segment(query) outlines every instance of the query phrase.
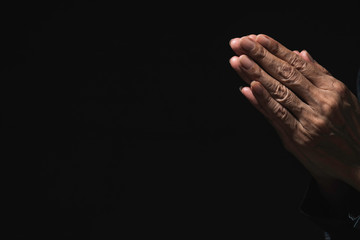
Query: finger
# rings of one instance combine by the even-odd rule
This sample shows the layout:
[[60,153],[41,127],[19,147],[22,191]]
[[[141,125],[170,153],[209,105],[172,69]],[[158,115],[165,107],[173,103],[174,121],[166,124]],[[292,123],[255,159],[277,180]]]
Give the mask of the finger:
[[305,116],[304,111],[310,111],[310,107],[306,104],[300,99],[289,89],[278,81],[277,81],[263,70],[245,54],[239,57],[237,62],[238,66],[241,70],[241,74],[245,76],[246,79],[250,79],[250,82],[255,81],[253,80],[260,82],[265,88],[272,98],[284,107],[294,115],[301,122]]
[[[237,47],[239,42],[240,38],[234,38],[230,40],[229,44],[232,49],[236,54],[238,56],[242,55],[243,54],[245,53],[240,49]],[[251,34],[247,36],[250,38],[251,38],[254,42],[257,36],[255,34]]]
[[284,146],[288,146],[291,145],[291,139],[288,134],[285,130],[280,122],[276,121],[271,121],[272,117],[267,112],[259,103],[252,91],[250,87],[244,87],[240,89],[242,93],[257,110],[266,117],[271,125],[272,125],[282,141]]
[[314,63],[315,62],[314,60],[306,50],[302,50],[301,52],[298,52],[298,56],[299,54],[305,61]]
[[313,63],[317,69],[324,73],[324,74],[331,75],[327,70],[316,61],[315,61],[309,53],[305,50],[304,50],[299,53],[299,54],[305,61]]
[[253,34],[249,34],[251,35],[248,35],[248,37],[255,41],[257,36],[258,35]]
[[[314,97],[312,97],[316,95],[317,88],[293,66],[281,59],[275,56],[268,51],[260,44],[254,41],[247,37],[242,37],[238,42],[238,48],[256,62],[268,73],[275,79],[293,91],[297,95],[307,103],[315,103]],[[297,56],[294,52],[293,54]]]
[[268,36],[263,34],[259,34],[256,39],[256,41],[266,48],[270,52],[274,55],[283,60],[287,62],[294,67],[313,83],[316,86],[323,85],[324,77],[323,79],[324,71],[317,71],[318,69],[314,63],[305,60],[299,55],[288,49],[281,44],[275,40]]
[[240,87],[240,92],[244,95],[255,108],[264,115],[266,114],[265,112],[259,104],[257,100],[254,96],[250,88],[248,87],[242,87],[241,89]]
[[253,81],[251,84],[251,90],[258,103],[265,112],[265,115],[268,119],[272,125],[278,129],[282,129],[281,131],[286,133],[290,133],[296,131],[299,126],[299,123],[289,111],[271,97],[271,96],[263,86],[258,81]]
[[244,53],[240,50],[242,49],[240,49],[235,46],[238,46],[240,39],[241,38],[234,38],[230,40],[229,44],[230,46],[237,56],[239,56],[243,54]]
[[245,81],[249,86],[252,80],[249,77],[248,79],[248,75],[244,74],[243,70],[242,69],[239,61],[239,57],[237,56],[233,56],[229,61],[229,62],[231,66],[240,77],[243,81]]

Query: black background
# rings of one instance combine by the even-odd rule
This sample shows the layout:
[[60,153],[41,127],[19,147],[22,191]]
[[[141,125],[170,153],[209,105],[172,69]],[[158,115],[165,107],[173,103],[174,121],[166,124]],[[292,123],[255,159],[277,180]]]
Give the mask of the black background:
[[8,76],[4,82],[4,104],[3,125],[11,151],[14,172],[10,179],[13,234],[17,236],[128,236],[124,239],[144,236],[171,239],[179,236],[200,238],[213,237],[220,239],[248,236],[247,240],[267,237],[279,239],[319,239],[323,231],[301,214],[299,208],[310,178],[306,171],[282,146],[279,138],[264,118],[255,110],[239,92],[238,87],[244,84],[230,67],[228,61],[233,54],[228,45],[229,39],[253,33],[265,33],[275,38],[291,49],[308,50],[317,61],[354,90],[359,61],[359,45],[358,17],[350,12],[351,6],[333,11],[296,6],[278,11],[242,4],[210,4],[199,6],[177,2],[165,4],[108,4],[89,1],[15,4],[8,8],[10,14],[6,15],[5,49],[6,67]]

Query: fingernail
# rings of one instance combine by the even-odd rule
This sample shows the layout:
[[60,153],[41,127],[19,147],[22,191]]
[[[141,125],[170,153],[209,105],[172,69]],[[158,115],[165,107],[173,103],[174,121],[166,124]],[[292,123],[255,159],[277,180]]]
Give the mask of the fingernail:
[[248,51],[252,50],[255,46],[255,45],[254,41],[247,37],[245,37],[242,39],[241,40],[240,44],[243,49]]
[[253,61],[249,59],[251,58],[247,57],[249,56],[243,55],[239,57],[239,60],[242,68],[246,70],[250,69],[253,65]]

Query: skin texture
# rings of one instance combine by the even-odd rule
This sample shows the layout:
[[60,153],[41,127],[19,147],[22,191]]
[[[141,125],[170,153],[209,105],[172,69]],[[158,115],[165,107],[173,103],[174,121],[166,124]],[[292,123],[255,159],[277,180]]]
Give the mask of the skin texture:
[[360,105],[355,95],[340,81],[335,78],[323,67],[314,60],[307,51],[291,51],[275,40],[263,34],[257,35],[251,35],[240,38],[235,38],[230,41],[230,46],[236,55],[230,59],[230,65],[249,86],[241,89],[242,94],[249,100],[251,104],[265,116],[276,130],[282,140],[284,147],[294,155],[306,168],[317,182],[325,197],[335,204],[339,201],[346,189],[350,186],[360,192]]

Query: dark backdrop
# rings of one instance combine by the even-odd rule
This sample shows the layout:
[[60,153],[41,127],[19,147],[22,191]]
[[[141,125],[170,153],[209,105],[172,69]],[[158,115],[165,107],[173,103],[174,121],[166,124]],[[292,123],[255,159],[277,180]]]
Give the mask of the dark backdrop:
[[147,4],[117,5],[83,1],[43,3],[9,6],[6,53],[9,76],[4,84],[4,112],[3,125],[8,131],[15,164],[15,173],[11,179],[14,234],[22,236],[34,235],[59,236],[153,236],[171,239],[178,236],[202,238],[213,237],[220,239],[245,236],[249,239],[260,239],[267,236],[279,239],[319,239],[322,234],[321,230],[300,213],[299,208],[310,178],[304,168],[282,147],[281,142],[269,124],[239,93],[238,87],[244,84],[229,66],[228,61],[233,54],[228,45],[229,39],[253,33],[265,33],[277,39],[291,49],[305,49],[331,72],[354,90],[356,74],[359,66],[359,37],[357,16],[340,11],[333,12],[323,9],[316,11],[305,7],[278,11],[245,5],[208,4],[202,7],[173,3],[165,5]]

